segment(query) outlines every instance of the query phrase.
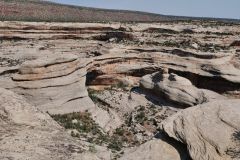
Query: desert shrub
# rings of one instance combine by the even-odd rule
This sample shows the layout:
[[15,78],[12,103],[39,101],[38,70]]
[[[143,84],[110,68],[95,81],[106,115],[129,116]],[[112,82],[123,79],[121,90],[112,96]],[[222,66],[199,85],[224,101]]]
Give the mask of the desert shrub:
[[145,107],[141,105],[137,107],[139,108],[137,110],[138,112],[146,110],[145,109]]
[[116,151],[121,151],[121,150],[123,146],[122,142],[120,142],[122,141],[117,138],[115,136],[114,139],[113,137],[108,145],[108,148],[113,150]]
[[115,134],[120,135],[118,136],[123,136],[125,131],[124,130],[123,128],[118,128],[115,130]]
[[90,98],[91,98],[93,102],[97,103],[98,101],[98,97],[96,96],[100,91],[95,90],[91,89],[88,89],[88,94]]
[[232,139],[235,143],[236,145],[237,146],[233,148],[229,148],[226,152],[227,154],[231,156],[232,159],[239,159],[240,157],[240,131],[238,131],[234,133],[232,137]]
[[145,120],[146,122],[147,118],[144,111],[142,111],[140,112],[136,115],[134,119],[138,122],[138,123],[143,124]]
[[71,136],[74,137],[80,138],[80,134],[78,133],[74,133],[74,131],[71,131]]
[[216,45],[218,44],[206,43],[208,44],[200,44],[200,50],[204,52],[213,52],[221,50],[225,50],[229,48],[225,46]]
[[[61,115],[51,115],[55,121],[56,121],[65,128],[68,129],[75,129],[79,132],[82,133],[97,132],[101,132],[99,128],[99,127],[90,116],[90,113],[85,112],[83,113],[73,113]],[[74,120],[78,121],[75,123],[71,122]]]
[[179,43],[174,41],[165,41],[165,42],[161,44],[164,46],[171,47],[175,47],[180,48],[181,47]]
[[126,123],[129,128],[132,124],[133,122],[133,116],[131,112],[129,116],[125,116],[127,117],[125,121],[125,125]]
[[[74,137],[81,138],[79,137],[88,135],[87,141],[94,144],[101,145],[105,144],[110,149],[114,151],[119,151],[122,149],[123,145],[123,141],[121,137],[122,136],[124,135],[124,130],[121,128],[116,129],[115,133],[114,131],[114,136],[110,136],[104,133],[91,117],[90,113],[86,112],[81,112],[77,113],[73,113],[61,115],[51,115],[53,119],[59,123],[62,126],[67,129],[74,129],[78,131],[80,133],[77,133],[73,131],[71,131],[71,136]],[[95,152],[95,147],[93,146],[88,149],[92,152]]]

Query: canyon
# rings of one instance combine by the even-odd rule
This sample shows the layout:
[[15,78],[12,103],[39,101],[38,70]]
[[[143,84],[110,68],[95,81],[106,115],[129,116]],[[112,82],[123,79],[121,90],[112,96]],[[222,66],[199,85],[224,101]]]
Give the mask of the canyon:
[[215,160],[240,159],[240,35],[240,25],[236,23],[194,20],[192,21],[181,21],[142,23],[122,23],[118,22],[104,23],[70,23],[26,22],[8,21],[0,22],[0,145],[0,159],[92,159],[153,160],[157,159],[168,160],[176,159],[183,160]]

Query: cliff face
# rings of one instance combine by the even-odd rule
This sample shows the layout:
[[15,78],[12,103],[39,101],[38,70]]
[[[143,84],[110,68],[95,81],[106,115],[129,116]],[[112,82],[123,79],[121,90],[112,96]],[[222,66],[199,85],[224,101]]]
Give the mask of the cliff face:
[[[0,155],[5,159],[10,152],[12,157],[31,158],[32,150],[35,146],[35,140],[39,147],[35,157],[47,152],[45,159],[59,159],[50,154],[53,149],[57,155],[74,159],[77,153],[82,156],[91,156],[93,160],[99,158],[108,159],[115,158],[130,159],[144,157],[148,159],[174,159],[207,159],[239,159],[239,126],[239,101],[234,99],[240,99],[240,49],[238,43],[240,30],[238,25],[196,21],[191,23],[187,22],[143,23],[127,24],[113,23],[109,24],[95,23],[58,23],[24,22],[0,22],[1,33],[0,38],[0,82],[1,92],[0,96],[1,104],[0,120],[2,127],[0,143],[10,142],[8,146],[3,147],[4,153]],[[18,145],[18,150],[21,155],[13,152],[10,145]],[[6,136],[8,129],[15,133],[7,139]],[[69,151],[62,143],[69,144],[74,152]],[[25,134],[34,139],[30,144]],[[23,151],[24,146],[29,146],[29,150]],[[20,129],[9,127],[14,124]],[[20,142],[14,140],[20,135]],[[55,144],[48,151],[50,143]],[[34,136],[43,136],[36,139]],[[56,152],[60,149],[62,154]]]

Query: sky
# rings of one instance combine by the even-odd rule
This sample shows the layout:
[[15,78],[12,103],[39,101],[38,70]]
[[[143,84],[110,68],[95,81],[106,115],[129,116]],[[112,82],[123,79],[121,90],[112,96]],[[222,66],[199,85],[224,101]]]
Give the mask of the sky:
[[202,17],[227,18],[231,18],[240,19],[240,0],[49,0],[51,1],[59,3],[76,5],[83,6],[100,8],[115,9],[134,10],[169,15],[187,16]]

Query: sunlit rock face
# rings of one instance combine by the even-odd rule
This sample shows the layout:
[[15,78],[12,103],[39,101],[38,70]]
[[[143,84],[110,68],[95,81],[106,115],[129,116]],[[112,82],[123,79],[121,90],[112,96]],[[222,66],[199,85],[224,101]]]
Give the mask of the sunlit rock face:
[[196,106],[194,105],[205,103],[212,100],[220,99],[224,99],[224,97],[214,92],[208,90],[200,89],[199,89],[192,84],[188,79],[184,78],[172,73],[171,74],[159,72],[153,74],[144,76],[141,80],[140,84],[143,88],[153,92],[158,96],[166,99],[181,106],[185,107]]

